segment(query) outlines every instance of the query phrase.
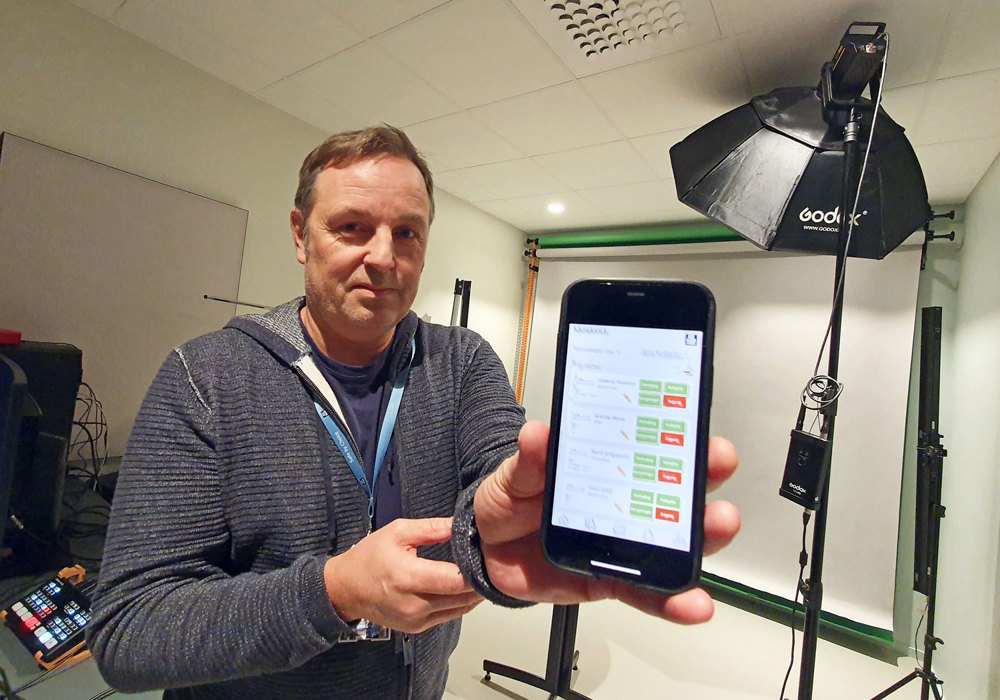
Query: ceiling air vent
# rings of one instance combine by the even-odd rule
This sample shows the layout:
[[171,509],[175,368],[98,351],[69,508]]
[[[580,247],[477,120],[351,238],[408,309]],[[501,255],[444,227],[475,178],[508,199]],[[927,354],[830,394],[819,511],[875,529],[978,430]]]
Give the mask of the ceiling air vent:
[[717,39],[721,36],[714,12],[709,0],[512,0],[517,7],[549,45],[578,77],[599,72],[663,54],[669,53]]
[[690,29],[680,0],[635,0],[592,2],[577,0],[544,0],[559,24],[586,57],[592,58],[609,51],[618,51],[641,43],[668,39],[674,32],[685,33]]

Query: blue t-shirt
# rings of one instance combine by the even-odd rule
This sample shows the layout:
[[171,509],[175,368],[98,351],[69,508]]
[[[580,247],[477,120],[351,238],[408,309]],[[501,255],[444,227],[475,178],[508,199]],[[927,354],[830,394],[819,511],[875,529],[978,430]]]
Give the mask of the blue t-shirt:
[[[368,484],[372,483],[379,434],[392,390],[387,371],[387,360],[395,341],[369,365],[358,367],[337,362],[320,351],[303,324],[303,333],[310,345],[317,365],[336,395],[348,427],[358,446]],[[379,528],[402,516],[401,489],[395,467],[395,442],[390,440],[374,489],[375,497],[375,528]]]

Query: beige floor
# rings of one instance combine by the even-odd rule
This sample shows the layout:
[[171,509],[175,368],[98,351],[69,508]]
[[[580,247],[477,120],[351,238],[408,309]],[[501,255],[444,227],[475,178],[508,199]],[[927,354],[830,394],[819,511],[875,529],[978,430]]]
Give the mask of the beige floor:
[[[685,628],[649,618],[620,605],[605,602],[581,606],[578,627],[579,670],[574,677],[573,688],[595,700],[776,700],[788,662],[790,635],[787,627],[718,602],[714,620],[706,625]],[[483,684],[482,660],[486,658],[544,676],[552,606],[541,606],[520,610],[507,610],[483,603],[466,618],[461,643],[452,658],[451,673],[445,700],[545,700],[548,694],[494,674],[491,685]],[[823,641],[819,642],[813,700],[849,700],[869,698],[906,675],[915,665],[912,659],[900,659],[898,667]],[[23,693],[26,700],[86,700],[106,688],[90,660]],[[0,636],[0,664],[6,668],[15,687],[38,674],[37,668],[11,634]],[[917,682],[892,695],[892,700],[916,700],[920,696]],[[798,692],[794,673],[785,697],[795,698]],[[159,691],[121,697],[150,699],[160,697]]]
[[[601,602],[580,607],[577,646],[580,657],[572,688],[596,700],[670,699],[675,700],[777,700],[789,659],[790,633],[786,626],[718,602],[715,617],[709,624],[693,627],[679,627],[641,615],[617,603]],[[525,610],[506,610],[483,603],[465,619],[462,640],[452,660],[446,700],[531,700],[548,698],[547,694],[515,681],[494,675],[490,685],[483,684],[482,660],[486,658],[544,676],[551,611],[551,606],[538,606]],[[870,698],[908,674],[916,665],[912,658],[901,658],[896,666],[821,640],[818,646],[813,698],[817,700],[849,700]],[[921,693],[916,680],[891,696],[892,700],[915,700]],[[798,659],[784,697],[796,698]],[[797,650],[801,645],[801,635],[797,635]]]

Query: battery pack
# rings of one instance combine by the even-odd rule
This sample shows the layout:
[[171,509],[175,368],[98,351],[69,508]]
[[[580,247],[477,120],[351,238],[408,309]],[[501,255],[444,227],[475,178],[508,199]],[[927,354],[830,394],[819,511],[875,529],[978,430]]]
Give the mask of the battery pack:
[[779,494],[809,510],[815,510],[818,505],[821,491],[826,475],[830,453],[829,440],[794,428],[791,432],[790,445]]

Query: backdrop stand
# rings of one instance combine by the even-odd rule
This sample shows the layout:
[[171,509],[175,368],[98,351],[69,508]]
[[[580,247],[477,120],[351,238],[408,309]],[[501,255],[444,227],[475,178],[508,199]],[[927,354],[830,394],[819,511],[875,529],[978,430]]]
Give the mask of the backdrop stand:
[[576,663],[580,654],[575,648],[575,642],[579,605],[561,606],[556,604],[553,609],[546,666],[546,673],[544,678],[519,669],[488,660],[483,661],[484,676],[483,683],[491,682],[491,674],[504,676],[550,693],[550,700],[558,697],[567,700],[589,700],[589,698],[571,689],[572,672],[577,669]]
[[931,692],[937,700],[943,698],[939,688],[944,683],[934,675],[932,664],[933,653],[943,641],[935,636],[934,629],[941,521],[945,516],[945,508],[941,502],[943,474],[943,458],[948,454],[941,441],[943,436],[938,432],[940,385],[941,307],[927,307],[922,310],[921,341],[921,368],[919,393],[918,450],[915,542],[914,555],[914,590],[925,594],[927,601],[927,624],[924,637],[923,664],[871,700],[881,700],[919,677],[921,684],[921,700],[928,700]]

